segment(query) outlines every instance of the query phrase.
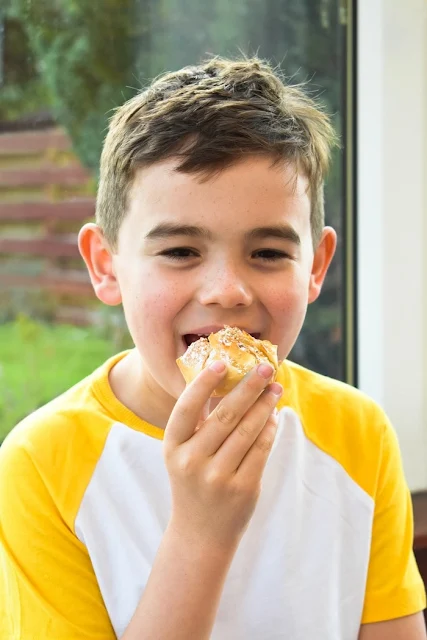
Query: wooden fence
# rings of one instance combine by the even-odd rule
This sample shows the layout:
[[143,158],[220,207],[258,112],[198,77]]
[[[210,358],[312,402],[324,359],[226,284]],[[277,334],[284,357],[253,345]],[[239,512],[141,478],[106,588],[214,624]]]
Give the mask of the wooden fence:
[[57,127],[41,131],[0,133],[0,289],[3,293],[2,300],[12,300],[14,292],[29,292],[49,299],[55,320],[76,322],[80,324],[88,322],[94,302],[94,296],[85,267],[77,248],[77,232],[82,224],[93,217],[95,204],[93,178],[82,166],[72,152],[70,142],[66,134]]

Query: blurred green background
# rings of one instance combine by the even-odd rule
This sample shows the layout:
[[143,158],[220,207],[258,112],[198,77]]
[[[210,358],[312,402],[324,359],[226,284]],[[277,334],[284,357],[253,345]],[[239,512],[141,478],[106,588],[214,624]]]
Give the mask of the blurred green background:
[[48,324],[33,320],[25,315],[19,315],[15,321],[0,325],[0,442],[16,424],[30,413],[85,377],[101,363],[123,347],[122,343],[108,331],[102,332],[98,328]]

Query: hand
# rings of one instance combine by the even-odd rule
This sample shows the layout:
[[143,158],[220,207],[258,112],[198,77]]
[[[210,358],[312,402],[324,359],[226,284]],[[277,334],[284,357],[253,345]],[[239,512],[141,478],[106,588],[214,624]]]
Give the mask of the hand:
[[225,366],[222,372],[215,369],[215,363],[209,368],[204,369],[186,389],[176,403],[165,430],[164,449],[165,460],[170,479],[172,495],[172,511],[170,527],[188,542],[206,542],[235,549],[253,513],[259,495],[263,471],[273,444],[277,428],[277,414],[275,407],[283,391],[278,383],[268,384],[274,369],[268,365],[260,365],[253,370],[206,416],[205,408],[214,390],[225,375]]

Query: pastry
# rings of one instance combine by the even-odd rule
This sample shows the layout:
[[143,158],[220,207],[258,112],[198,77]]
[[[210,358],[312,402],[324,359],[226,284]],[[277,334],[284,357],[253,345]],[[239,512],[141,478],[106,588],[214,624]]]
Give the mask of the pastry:
[[221,397],[229,393],[248,372],[262,362],[272,364],[274,371],[271,381],[275,378],[279,365],[277,351],[277,346],[266,340],[257,339],[248,333],[236,327],[225,326],[224,328],[215,333],[211,333],[208,337],[202,337],[189,345],[185,353],[176,362],[187,384],[191,382],[201,371],[215,361],[220,359],[227,364],[227,374],[215,391],[213,396]]

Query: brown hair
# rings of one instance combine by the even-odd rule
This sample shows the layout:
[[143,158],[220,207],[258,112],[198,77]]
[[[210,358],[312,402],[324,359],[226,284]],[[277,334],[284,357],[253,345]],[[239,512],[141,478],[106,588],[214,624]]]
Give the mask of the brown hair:
[[111,120],[101,158],[96,217],[112,250],[116,250],[118,232],[126,211],[128,193],[137,170],[173,156],[178,157],[177,171],[199,173],[206,177],[230,165],[243,157],[257,154],[271,157],[275,162],[284,161],[292,164],[308,177],[311,202],[311,226],[314,245],[318,243],[324,224],[324,207],[323,184],[329,166],[330,148],[337,141],[328,117],[300,86],[288,86],[269,64],[257,58],[245,59],[236,61],[215,57],[198,66],[189,66],[175,72],[163,74],[148,87],[118,108]]

